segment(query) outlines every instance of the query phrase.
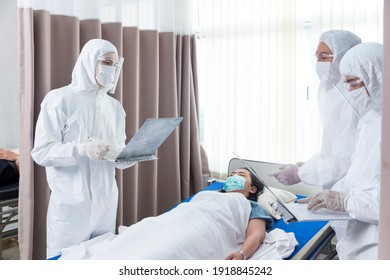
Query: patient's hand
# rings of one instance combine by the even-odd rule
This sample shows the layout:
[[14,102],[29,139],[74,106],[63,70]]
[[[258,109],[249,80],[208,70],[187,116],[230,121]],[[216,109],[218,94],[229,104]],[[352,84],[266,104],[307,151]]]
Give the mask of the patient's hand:
[[243,256],[242,254],[238,252],[236,252],[229,254],[226,258],[225,256],[225,260],[243,260]]
[[17,161],[19,156],[15,153],[9,150],[3,149],[0,148],[0,159],[3,159],[11,161]]

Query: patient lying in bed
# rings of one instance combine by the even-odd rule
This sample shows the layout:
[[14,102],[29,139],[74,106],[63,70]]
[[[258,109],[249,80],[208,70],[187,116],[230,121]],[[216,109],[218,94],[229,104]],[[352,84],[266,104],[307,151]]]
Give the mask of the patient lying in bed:
[[258,194],[262,191],[263,185],[246,169],[239,169],[234,172],[235,176],[229,177],[223,187],[223,191],[203,191],[194,196],[188,203],[182,203],[170,211],[158,216],[146,218],[139,222],[128,227],[120,226],[118,235],[106,234],[85,242],[79,245],[64,249],[60,259],[136,259],[140,260],[153,259],[179,259],[183,260],[194,259],[280,259],[288,257],[293,251],[297,244],[294,235],[278,229],[271,230],[273,225],[273,219],[256,203]]

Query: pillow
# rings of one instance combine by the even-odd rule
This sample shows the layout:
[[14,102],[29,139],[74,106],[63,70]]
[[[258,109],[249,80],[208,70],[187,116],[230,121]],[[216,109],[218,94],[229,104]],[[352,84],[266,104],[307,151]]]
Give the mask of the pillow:
[[[264,188],[264,190],[262,194],[258,197],[257,203],[264,209],[275,219],[279,220],[281,217],[275,210],[275,209],[271,207],[270,203],[277,203],[276,199],[272,193],[266,188]],[[280,189],[270,187],[271,191],[282,201],[285,203],[293,202],[297,199],[296,195],[288,191]]]

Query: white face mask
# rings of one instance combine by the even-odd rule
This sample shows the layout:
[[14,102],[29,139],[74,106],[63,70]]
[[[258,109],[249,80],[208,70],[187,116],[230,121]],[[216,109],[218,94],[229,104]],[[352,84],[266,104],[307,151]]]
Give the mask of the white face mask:
[[316,72],[321,82],[323,83],[330,79],[331,62],[317,62],[316,65]]
[[114,66],[103,65],[99,64],[98,67],[98,72],[96,76],[96,79],[101,86],[107,89],[111,89],[113,86],[114,81],[115,77],[115,71],[116,67]]
[[359,118],[362,118],[367,112],[371,110],[375,107],[372,99],[368,94],[364,86],[360,88],[356,89],[347,93],[345,93],[346,97],[346,98]]

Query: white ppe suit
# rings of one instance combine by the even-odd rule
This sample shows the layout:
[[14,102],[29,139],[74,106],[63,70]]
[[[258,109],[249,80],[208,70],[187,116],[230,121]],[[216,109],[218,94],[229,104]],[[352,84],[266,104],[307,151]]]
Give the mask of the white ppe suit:
[[78,244],[100,234],[115,231],[116,215],[118,200],[118,190],[115,175],[115,163],[104,160],[93,160],[85,155],[84,146],[89,137],[103,141],[109,144],[110,148],[120,150],[125,146],[125,112],[119,101],[106,94],[111,89],[98,86],[95,77],[98,58],[105,54],[112,52],[117,54],[117,50],[114,45],[107,41],[99,39],[93,39],[86,43],[77,60],[73,70],[71,84],[51,91],[46,95],[41,105],[41,109],[36,126],[34,147],[31,153],[33,159],[38,164],[46,167],[46,176],[51,192],[47,215],[47,258],[59,254],[62,248]]
[[351,32],[342,30],[332,30],[323,33],[320,37],[319,41],[325,43],[333,53],[333,59],[325,76],[321,80],[318,95],[318,106],[322,124],[322,138],[321,149],[319,153],[314,155],[304,164],[298,168],[298,175],[301,181],[307,184],[321,186],[326,189],[331,188],[335,182],[339,180],[346,174],[351,162],[351,156],[355,147],[356,132],[358,119],[349,106],[340,95],[338,91],[334,88],[333,83],[341,92],[346,90],[342,85],[343,81],[339,71],[339,64],[342,58],[347,51],[354,46],[361,43],[361,39]]
[[332,187],[332,190],[340,192],[344,194],[344,208],[354,219],[347,222],[346,232],[339,234],[336,230],[336,234],[343,237],[337,241],[336,248],[340,259],[377,259],[380,181],[380,153],[381,131],[381,99],[383,46],[378,43],[363,43],[351,49],[343,58],[340,64],[340,71],[343,76],[347,75],[358,77],[365,83],[361,91],[352,91],[345,93],[345,97],[349,100],[352,106],[361,114],[358,127],[356,147],[352,157],[351,166],[346,176]]

